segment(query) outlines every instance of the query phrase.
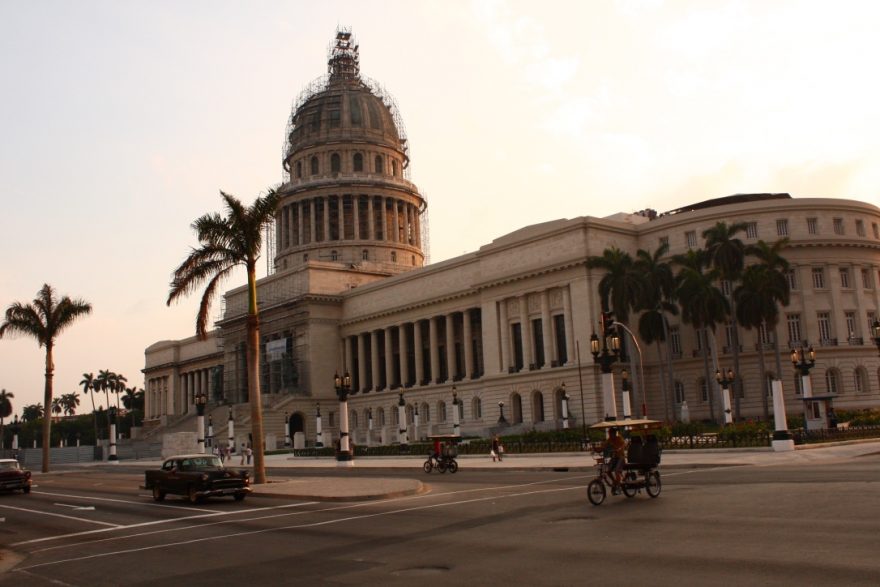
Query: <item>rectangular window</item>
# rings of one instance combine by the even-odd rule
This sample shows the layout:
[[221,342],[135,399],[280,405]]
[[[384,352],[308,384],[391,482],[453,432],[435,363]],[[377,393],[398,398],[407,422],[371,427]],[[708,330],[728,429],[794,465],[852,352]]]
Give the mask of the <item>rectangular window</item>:
[[659,239],[659,245],[662,246],[666,245],[667,247],[669,244],[669,237],[667,236],[661,236]]
[[534,353],[534,365],[539,368],[545,366],[543,331],[543,323],[542,319],[536,319],[531,321],[532,327],[532,333]]
[[874,236],[875,239],[880,239],[880,225],[877,224],[879,223],[872,223],[872,229]]
[[518,372],[522,370],[524,365],[523,344],[522,337],[522,328],[520,323],[514,323],[511,327],[511,335],[514,348],[514,363],[516,371]]
[[850,282],[850,274],[848,268],[840,268],[840,278],[841,288],[845,289],[849,289],[851,287]]
[[720,287],[722,294],[726,296],[730,296],[731,292],[731,282],[728,280],[720,280]]
[[770,331],[766,328],[765,324],[761,324],[758,329],[758,338],[759,342],[763,345],[770,345],[772,341],[770,335]]
[[756,239],[758,236],[757,222],[748,222],[746,226],[746,234],[747,238],[752,239]]
[[872,311],[867,311],[867,332],[873,337],[873,327],[876,320],[876,314]]
[[814,289],[825,289],[824,276],[824,268],[812,268],[812,275],[813,285]]
[[695,231],[688,231],[685,233],[686,245],[688,248],[692,249],[697,247],[697,239]]
[[797,290],[798,288],[797,278],[797,274],[795,269],[791,269],[786,272],[786,276],[788,281],[788,283],[790,290]]
[[803,395],[803,387],[802,376],[797,372],[794,377],[794,381],[795,395]]
[[776,221],[777,235],[780,236],[788,236],[789,232],[788,231],[788,219],[779,219]]
[[708,402],[709,398],[708,397],[708,389],[707,384],[705,379],[700,379],[699,385],[700,385],[701,398],[703,402]]
[[845,231],[844,230],[844,224],[842,218],[833,218],[833,229],[835,234],[840,235],[844,235]]
[[680,357],[682,353],[680,331],[679,326],[669,327],[669,331],[671,350],[673,356]]
[[800,344],[802,340],[801,331],[801,323],[800,314],[787,314],[787,322],[789,339],[789,343]]
[[734,337],[733,336],[733,323],[728,323],[725,327],[725,344],[727,352],[732,352],[733,342]]
[[848,339],[852,340],[858,335],[857,328],[856,317],[855,312],[849,311],[851,312],[845,312],[845,319],[847,331]]
[[871,277],[870,272],[866,269],[861,269],[862,288],[867,289],[872,289]]
[[818,234],[818,218],[807,218],[807,223],[808,233],[812,235]]
[[674,381],[675,400],[676,404],[682,404],[685,400],[684,388],[683,384],[679,381]]
[[559,365],[564,365],[568,362],[565,325],[564,314],[553,315],[553,321],[555,334],[556,352]]
[[864,224],[863,220],[859,219],[858,218],[855,222],[856,231],[857,235],[861,237],[865,237],[866,236]]
[[830,341],[831,337],[831,329],[829,312],[819,312],[817,315],[820,341]]

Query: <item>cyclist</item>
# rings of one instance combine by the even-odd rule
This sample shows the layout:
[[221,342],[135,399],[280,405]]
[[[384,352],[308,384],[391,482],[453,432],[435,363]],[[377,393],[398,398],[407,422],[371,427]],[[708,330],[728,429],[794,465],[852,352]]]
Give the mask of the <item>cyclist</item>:
[[626,441],[618,432],[617,428],[613,427],[609,429],[609,436],[603,446],[603,454],[610,456],[610,460],[608,466],[608,471],[613,477],[614,485],[612,489],[612,493],[618,493],[621,485],[626,452]]

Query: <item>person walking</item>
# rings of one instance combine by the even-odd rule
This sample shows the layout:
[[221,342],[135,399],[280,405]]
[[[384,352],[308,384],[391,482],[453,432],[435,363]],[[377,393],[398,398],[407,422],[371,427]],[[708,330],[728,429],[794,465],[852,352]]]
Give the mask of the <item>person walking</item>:
[[498,461],[502,461],[503,453],[503,446],[500,441],[499,437],[497,435],[493,437],[492,444],[491,455],[492,453],[493,462]]
[[251,464],[252,452],[252,451],[251,447],[247,447],[245,452],[246,456],[246,464],[249,465]]
[[240,457],[240,465],[245,465],[246,453],[246,445],[243,441],[241,444]]

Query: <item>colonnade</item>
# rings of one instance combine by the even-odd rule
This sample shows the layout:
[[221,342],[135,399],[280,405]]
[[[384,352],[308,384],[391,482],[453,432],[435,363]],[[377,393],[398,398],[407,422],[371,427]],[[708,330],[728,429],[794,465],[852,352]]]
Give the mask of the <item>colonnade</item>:
[[385,196],[351,195],[328,195],[299,200],[281,207],[276,219],[277,249],[282,250],[318,242],[350,240],[371,240],[401,243],[421,248],[419,207],[403,199]]
[[148,398],[146,418],[156,418],[167,415],[179,415],[188,413],[195,410],[195,396],[202,394],[209,396],[213,380],[212,368],[193,369],[176,376],[176,386],[171,387],[171,376],[163,376],[151,378],[146,382]]

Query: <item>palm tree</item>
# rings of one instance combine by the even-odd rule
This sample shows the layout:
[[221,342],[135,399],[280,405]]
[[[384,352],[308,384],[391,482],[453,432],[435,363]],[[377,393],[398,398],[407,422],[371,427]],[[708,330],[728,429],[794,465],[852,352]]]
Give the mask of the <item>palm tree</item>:
[[[790,288],[785,272],[788,268],[788,262],[779,255],[779,251],[787,245],[787,238],[770,245],[761,240],[748,250],[762,261],[747,267],[743,272],[741,284],[734,292],[738,322],[748,329],[764,329],[773,333],[773,342],[776,349],[777,373],[781,373],[781,359],[776,337],[776,329],[780,316],[779,304],[788,305],[790,298]],[[759,350],[758,355],[763,393],[762,398],[763,415],[765,420],[769,420],[769,408],[765,384],[766,380],[763,342],[759,340]]]
[[[23,334],[36,339],[41,347],[45,347],[45,375],[44,406],[51,406],[53,394],[54,360],[53,354],[56,338],[79,317],[90,313],[93,306],[83,300],[75,299],[64,296],[57,301],[55,291],[46,283],[38,293],[32,304],[14,303],[7,308],[4,321],[0,326],[0,339],[8,332]],[[42,472],[49,472],[49,453],[51,426],[51,418],[46,417],[43,421]]]
[[[730,285],[729,300],[731,308],[732,325],[731,332],[731,343],[733,354],[734,369],[735,373],[740,373],[739,362],[739,354],[740,350],[735,302],[732,292],[743,271],[746,253],[746,247],[740,239],[736,238],[736,234],[746,231],[748,226],[747,222],[735,222],[729,225],[724,222],[717,222],[714,226],[703,231],[702,235],[706,241],[705,246],[709,255],[710,265],[719,271],[719,279],[727,281]],[[734,383],[735,419],[740,420],[740,400],[742,393],[742,377],[736,377]]]
[[120,409],[120,402],[119,398],[120,394],[124,392],[126,388],[127,378],[123,375],[114,373],[111,390],[115,393],[116,397],[116,403],[117,413]]
[[38,403],[24,406],[22,410],[22,422],[29,422],[37,420],[43,417],[44,412],[42,404]]
[[258,197],[249,208],[236,198],[221,191],[221,195],[226,207],[226,216],[216,213],[204,215],[194,221],[192,227],[196,232],[200,246],[192,250],[189,255],[174,272],[167,304],[196,291],[201,285],[206,283],[196,321],[196,332],[200,339],[206,338],[210,305],[218,291],[220,282],[238,266],[245,266],[248,286],[247,341],[248,398],[251,405],[251,420],[254,443],[254,483],[266,483],[263,440],[263,426],[259,369],[259,317],[257,305],[256,269],[263,245],[263,229],[273,221],[280,194],[270,189],[266,196]]
[[0,449],[5,448],[4,439],[4,419],[9,417],[12,413],[13,409],[10,399],[14,397],[14,394],[3,389],[0,392]]
[[51,408],[51,413],[56,416],[60,416],[64,410],[61,399],[60,397],[56,397],[52,399]]
[[[635,268],[645,281],[646,285],[640,307],[645,310],[639,318],[639,334],[646,344],[657,343],[658,363],[660,370],[661,393],[663,398],[665,419],[670,421],[670,403],[668,390],[674,389],[674,379],[671,352],[668,346],[668,320],[665,314],[678,315],[678,307],[673,303],[675,291],[675,278],[671,265],[663,260],[669,249],[668,243],[662,243],[653,254],[641,249],[636,254]],[[663,350],[665,346],[669,388],[663,373]]]
[[104,392],[105,396],[106,404],[105,416],[109,439],[110,423],[110,405],[109,392],[113,387],[113,382],[116,374],[108,369],[109,370],[99,370],[99,373],[95,380],[96,386],[96,390],[100,390]]
[[[691,250],[683,255],[676,255],[672,260],[681,267],[676,276],[676,294],[682,309],[682,320],[692,325],[702,339],[701,347],[703,352],[705,378],[707,390],[711,389],[711,381],[708,360],[709,342],[708,330],[712,329],[714,341],[715,326],[729,316],[730,308],[728,300],[715,285],[719,275],[717,269],[706,269],[707,255],[704,251]],[[715,420],[714,401],[714,393],[708,392],[711,416]]]
[[64,409],[64,414],[70,416],[75,415],[76,409],[80,405],[80,400],[78,395],[75,391],[71,393],[63,394],[61,397],[61,402]]
[[122,398],[123,406],[130,412],[132,421],[132,427],[135,427],[135,409],[142,409],[144,396],[144,390],[134,386],[126,389]]
[[97,393],[96,381],[93,373],[83,373],[83,378],[80,383],[83,389],[83,393],[89,395],[93,408],[93,415],[95,435],[95,442],[97,443],[99,437],[98,432],[97,414],[95,405],[94,394]]

